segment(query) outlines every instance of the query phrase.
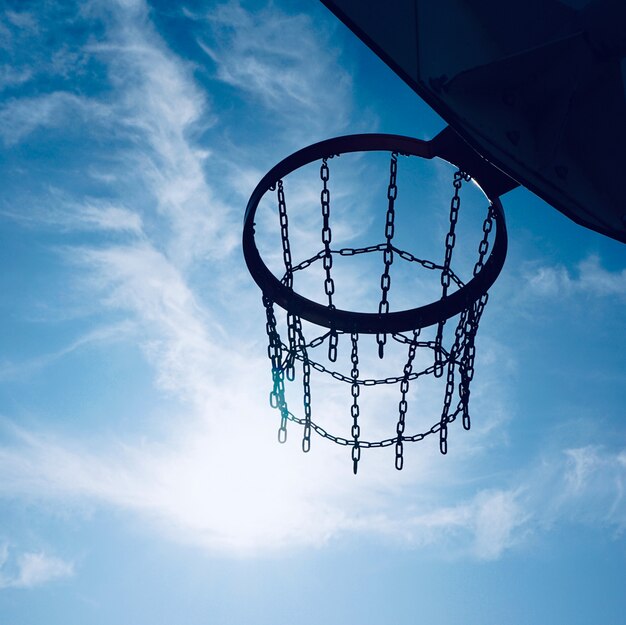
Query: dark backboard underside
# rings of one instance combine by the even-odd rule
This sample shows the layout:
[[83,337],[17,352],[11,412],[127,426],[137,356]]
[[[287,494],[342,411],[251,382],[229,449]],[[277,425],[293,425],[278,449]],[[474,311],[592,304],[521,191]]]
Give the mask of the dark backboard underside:
[[597,0],[593,2],[542,0],[382,0],[321,0],[324,4],[452,126],[479,154],[577,223],[626,243],[626,204],[622,189],[626,179],[626,110],[624,57],[626,50],[626,3],[621,0]]

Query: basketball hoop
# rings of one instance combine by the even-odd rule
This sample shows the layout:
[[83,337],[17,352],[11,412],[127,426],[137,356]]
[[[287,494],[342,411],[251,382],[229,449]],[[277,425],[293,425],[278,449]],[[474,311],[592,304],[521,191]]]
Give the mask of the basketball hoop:
[[[352,450],[353,472],[357,472],[362,449],[395,445],[395,466],[399,471],[404,465],[404,443],[421,440],[430,434],[438,433],[441,454],[447,453],[448,426],[460,416],[465,430],[470,428],[469,402],[471,381],[474,375],[475,337],[488,296],[487,292],[501,271],[506,256],[507,238],[503,210],[496,193],[489,193],[489,181],[481,185],[481,165],[459,150],[449,215],[449,227],[444,243],[443,263],[426,260],[396,246],[394,239],[399,157],[433,158],[442,155],[451,162],[450,152],[441,141],[427,142],[395,135],[369,134],[340,137],[314,144],[297,152],[280,162],[265,175],[253,192],[246,209],[243,237],[244,256],[251,275],[262,290],[272,374],[271,406],[280,412],[279,442],[286,442],[288,421],[301,425],[303,429],[302,448],[306,453],[310,449],[312,431]],[[354,152],[388,152],[390,156],[384,239],[367,247],[338,249],[332,246],[330,158]],[[285,197],[284,179],[297,170],[316,161],[320,161],[321,248],[316,254],[298,263],[293,262]],[[376,312],[361,312],[339,309],[334,304],[335,288],[332,262],[339,256],[352,256],[381,254],[380,296]],[[463,184],[472,179],[480,185],[488,199],[472,277],[466,283],[454,273],[452,260]],[[351,438],[332,435],[314,421],[311,400],[311,369],[327,374],[350,387]],[[390,312],[391,268],[395,258],[440,275],[441,297],[429,305]],[[362,388],[382,384],[400,386],[394,436],[373,441],[361,436],[359,395]],[[445,387],[441,417],[427,431],[417,434],[406,433],[409,385],[422,376],[444,377]],[[284,271],[282,276],[274,275],[262,258],[255,240],[255,215],[261,199],[271,191],[276,192]],[[361,335],[374,335],[379,358],[385,358],[388,337],[406,347],[406,356],[399,375],[379,379],[361,377],[359,363],[359,341]],[[323,267],[325,303],[316,302],[296,292],[293,286],[293,275],[321,262]],[[290,411],[285,396],[285,383],[296,379],[296,361],[302,369],[303,417],[298,417]],[[335,362],[340,345],[349,347],[351,370],[345,373],[333,371],[315,358],[316,351],[326,347],[328,362]],[[444,326],[452,317],[458,317],[451,346],[444,345]],[[319,336],[308,340],[304,336],[302,319],[325,330]],[[279,330],[274,308],[275,303],[286,311],[286,327]],[[427,366],[418,368],[416,358],[419,349],[432,355]],[[434,339],[424,341],[420,336],[421,330],[431,326],[436,329]]]

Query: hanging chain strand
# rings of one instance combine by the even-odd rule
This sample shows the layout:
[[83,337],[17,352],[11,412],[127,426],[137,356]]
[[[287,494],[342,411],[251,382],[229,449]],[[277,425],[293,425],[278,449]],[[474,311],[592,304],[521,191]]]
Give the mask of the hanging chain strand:
[[[447,296],[451,280],[451,266],[453,250],[456,240],[456,228],[460,206],[460,190],[464,181],[470,181],[470,176],[459,170],[454,175],[453,185],[454,193],[451,201],[449,218],[450,226],[445,241],[445,256],[441,276],[442,300]],[[445,392],[440,423],[439,438],[440,452],[446,455],[448,446],[447,440],[448,432],[449,413],[455,388],[455,373],[456,361],[452,356],[448,361],[447,370]],[[444,366],[441,350],[443,331],[446,320],[442,319],[438,325],[436,339],[437,348],[435,352],[436,364],[435,377],[442,377]]]
[[272,300],[264,294],[263,299],[263,303],[266,310],[266,332],[269,340],[268,349],[268,353],[272,366],[272,373],[273,387],[270,393],[270,407],[280,410],[281,416],[281,421],[278,433],[278,441],[282,443],[286,442],[287,436],[287,431],[286,427],[289,414],[284,391],[284,372],[281,361],[282,359],[282,351],[280,337],[276,329],[276,321],[274,313]]
[[311,443],[311,387],[310,382],[311,364],[308,358],[306,343],[302,330],[301,319],[298,317],[295,324],[298,340],[298,346],[302,360],[303,382],[303,395],[304,421],[302,445],[302,449],[305,453],[309,452]]
[[397,439],[395,451],[395,469],[402,470],[404,462],[403,455],[403,439],[405,428],[405,419],[408,406],[407,400],[407,396],[409,389],[409,382],[413,367],[413,362],[415,357],[418,344],[418,339],[421,329],[417,329],[413,331],[413,341],[409,344],[408,358],[404,368],[404,374],[400,383],[401,398],[399,404],[399,419],[396,427]]
[[283,258],[286,274],[285,285],[289,288],[293,288],[292,256],[290,246],[288,224],[288,219],[283,181],[279,179],[276,186],[278,210],[280,225],[281,242],[282,246]]
[[287,359],[285,365],[285,376],[288,381],[294,381],[295,377],[295,363],[297,348],[296,322],[299,318],[292,313],[288,312],[287,317],[288,346]]
[[445,392],[442,413],[440,421],[439,439],[440,450],[441,454],[447,454],[447,448],[448,424],[450,421],[450,408],[455,388],[455,361],[450,359],[447,366],[447,372]]
[[[393,261],[393,248],[392,243],[395,227],[394,221],[395,217],[395,201],[397,197],[397,166],[398,152],[392,152],[390,163],[390,172],[388,188],[387,192],[388,206],[386,217],[385,231],[386,245],[383,252],[384,270],[381,279],[381,298],[378,310],[379,315],[389,313],[389,308],[388,295],[391,283],[390,272],[390,268]],[[386,333],[377,333],[376,338],[378,345],[378,354],[381,359],[384,357],[384,346],[386,342]]]
[[[488,294],[485,293],[468,309],[466,327],[465,331],[467,338],[461,361],[461,377],[460,394],[462,401],[463,427],[468,431],[471,425],[469,412],[470,384],[474,375],[475,347],[475,339],[481,317],[488,300]],[[489,236],[493,228],[494,209],[490,203],[487,214],[483,224],[483,237],[479,245],[479,256],[473,271],[474,276],[478,275],[484,266],[485,258],[489,249]]]
[[[334,281],[331,274],[333,262],[330,246],[332,238],[332,234],[330,226],[330,192],[328,188],[329,174],[328,159],[323,157],[320,169],[320,177],[323,187],[320,195],[323,225],[322,226],[322,242],[324,246],[323,265],[325,272],[324,288],[328,299],[328,307],[331,311],[335,308],[333,301],[333,296],[335,289]],[[331,333],[328,348],[328,358],[331,362],[335,362],[337,358],[337,350],[338,336],[335,329],[331,327]]]
[[[449,224],[449,230],[446,236],[445,243],[445,253],[443,266],[441,274],[442,300],[447,297],[452,275],[451,268],[452,255],[456,239],[456,227],[460,205],[460,191],[463,181],[469,181],[470,177],[459,169],[454,175],[453,185],[454,187],[454,193],[450,203]],[[436,338],[437,348],[435,352],[435,362],[436,364],[435,377],[441,377],[443,373],[443,367],[444,367],[441,349],[444,327],[447,320],[441,319],[438,324]]]
[[356,333],[351,333],[351,346],[352,344],[351,356],[352,368],[351,373],[352,381],[351,392],[352,398],[351,415],[353,419],[353,423],[351,433],[353,440],[352,454],[353,466],[353,472],[356,476],[361,453],[359,444],[360,430],[360,426],[358,422],[360,411],[358,400],[360,389],[358,382],[359,374],[358,341],[359,335]]
[[[280,225],[281,240],[285,273],[283,282],[288,288],[293,289],[293,275],[292,258],[290,246],[288,224],[288,219],[283,180],[278,180],[276,185],[278,212]],[[296,345],[295,322],[295,317],[292,313],[288,313],[287,320],[289,347],[289,354],[285,369],[285,377],[290,381],[295,380],[295,369],[294,365]]]
[[[280,413],[279,442],[284,443],[287,438],[287,422],[292,421],[303,427],[302,451],[310,451],[312,432],[351,449],[353,472],[357,474],[363,448],[395,446],[395,469],[402,470],[404,466],[404,444],[421,440],[432,434],[438,434],[440,452],[445,455],[448,450],[448,431],[450,424],[459,418],[466,430],[470,428],[469,403],[471,382],[474,376],[475,350],[475,337],[488,297],[485,293],[459,313],[451,348],[442,346],[446,319],[436,322],[434,336],[419,341],[421,328],[414,329],[412,333],[380,332],[375,334],[379,357],[384,358],[388,334],[397,342],[408,346],[402,374],[378,379],[360,378],[359,347],[359,333],[339,330],[332,326],[307,343],[304,335],[302,318],[287,309],[285,343],[278,332],[273,300],[269,292],[262,295],[266,314],[267,353],[271,364],[272,386],[269,396],[270,405]],[[329,311],[335,309],[335,283],[332,275],[333,255],[348,256],[382,252],[384,266],[380,281],[379,315],[388,315],[390,307],[391,269],[395,256],[426,269],[440,272],[441,298],[450,297],[450,287],[462,289],[466,284],[452,270],[452,260],[457,234],[462,184],[472,178],[461,170],[455,172],[453,181],[454,193],[450,203],[449,227],[445,240],[445,252],[442,264],[433,263],[394,246],[398,152],[392,151],[390,155],[384,242],[359,248],[331,249],[332,235],[330,220],[329,160],[332,155],[322,159],[320,170],[322,226],[321,237],[323,248],[312,257],[294,263],[289,238],[289,225],[283,180],[278,180],[271,189],[276,190],[284,272],[280,283],[293,292],[294,274],[322,260],[324,272],[324,290]],[[313,421],[311,394],[311,379],[312,369],[350,385],[352,424],[349,437],[334,436]],[[395,436],[373,442],[361,438],[360,398],[362,386],[387,385],[398,384],[400,389]],[[426,431],[418,434],[406,432],[409,396],[412,381],[424,376],[441,377],[446,372],[443,406],[440,419]],[[337,361],[338,334],[349,334],[351,346],[349,374],[333,370],[313,358],[313,350],[327,342],[329,362]],[[296,361],[301,361],[303,401],[303,416],[299,419],[289,411],[285,394],[285,379],[292,382],[296,376]],[[483,270],[490,248],[490,237],[497,215],[495,206],[489,205],[483,224],[483,235],[478,248],[478,258],[473,269],[474,278]],[[434,357],[418,367],[418,350],[433,350]]]

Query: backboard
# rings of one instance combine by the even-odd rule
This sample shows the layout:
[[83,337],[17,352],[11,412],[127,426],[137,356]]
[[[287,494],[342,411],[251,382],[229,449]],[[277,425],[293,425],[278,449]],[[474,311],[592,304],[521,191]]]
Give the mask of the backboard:
[[626,204],[623,197],[626,133],[625,61],[626,48],[626,3],[621,0],[507,0],[392,0],[364,2],[360,0],[321,0],[324,4],[432,107],[478,154],[580,225],[626,243]]

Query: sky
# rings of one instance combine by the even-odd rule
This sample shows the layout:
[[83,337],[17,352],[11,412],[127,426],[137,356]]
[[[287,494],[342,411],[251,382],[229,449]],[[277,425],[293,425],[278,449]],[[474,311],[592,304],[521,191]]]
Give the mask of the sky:
[[[576,225],[522,188],[503,197],[509,234],[508,261],[491,294],[478,336],[469,433],[452,423],[449,454],[441,457],[435,436],[406,447],[404,471],[395,471],[391,449],[369,451],[355,478],[347,450],[315,436],[310,454],[302,454],[297,427],[282,446],[275,441],[279,418],[267,402],[271,381],[260,292],[246,270],[240,243],[245,204],[256,183],[276,162],[307,144],[341,134],[381,131],[431,139],[446,124],[319,3],[293,0],[242,2],[110,0],[20,2],[6,1],[0,19],[0,254],[3,270],[0,275],[0,624],[5,625],[72,625],[352,623],[623,624],[626,611],[626,417],[623,400],[626,371],[626,247]],[[337,222],[337,232],[351,242],[377,224],[373,205],[346,201],[349,208]],[[349,408],[334,415],[337,392],[322,383],[316,414],[349,429]],[[368,175],[370,164],[358,161],[356,169],[347,168],[346,197],[357,190],[359,173]],[[446,175],[438,168],[427,181],[439,190]],[[304,189],[293,205],[305,212],[308,199]],[[406,299],[415,292],[395,282]],[[349,286],[361,274],[345,272]],[[384,191],[386,173],[375,177]]]

